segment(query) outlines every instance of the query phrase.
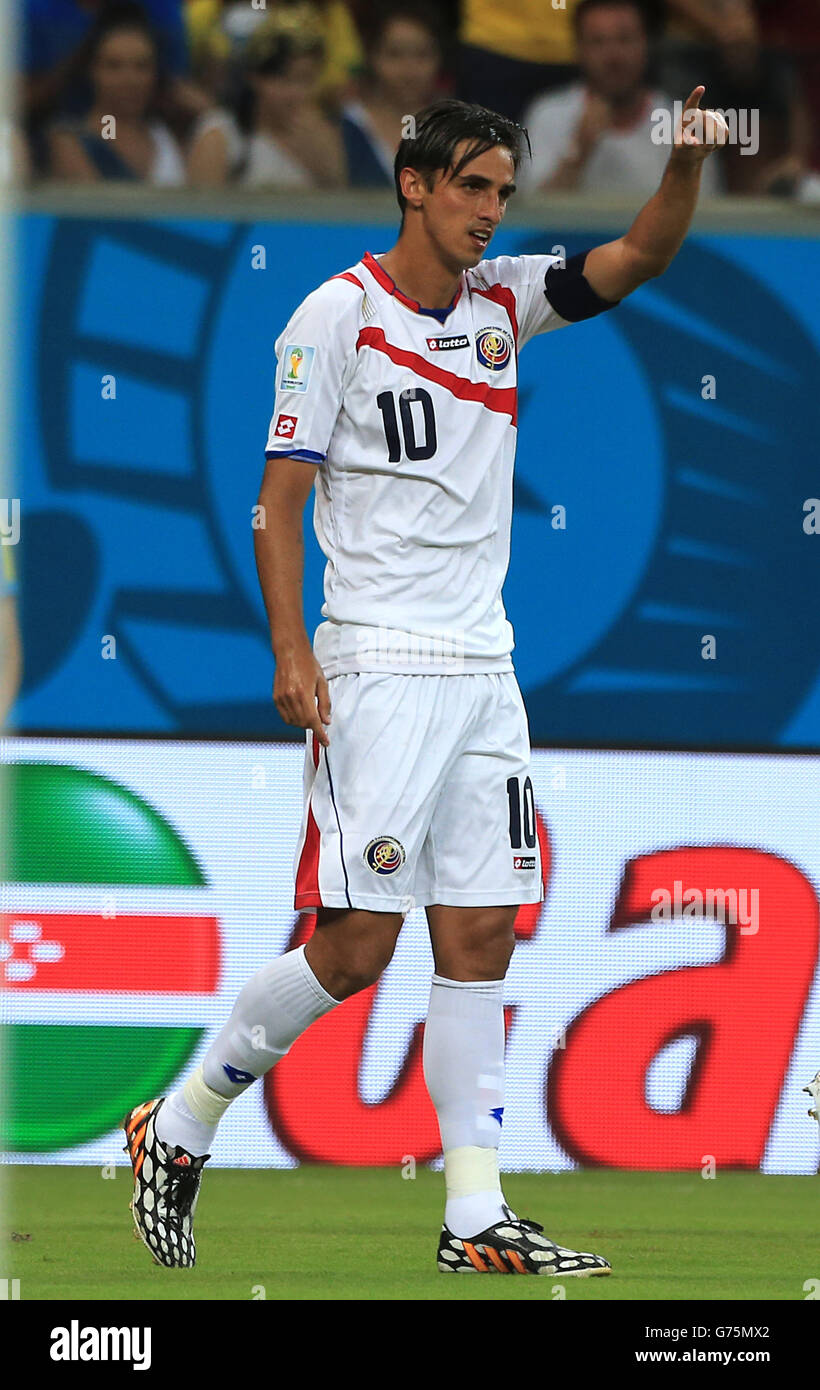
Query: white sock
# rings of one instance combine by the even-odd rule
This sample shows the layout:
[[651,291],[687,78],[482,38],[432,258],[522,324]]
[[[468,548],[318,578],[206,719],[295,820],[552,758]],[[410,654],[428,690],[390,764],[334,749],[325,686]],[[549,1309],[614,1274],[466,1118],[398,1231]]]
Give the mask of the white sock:
[[424,1036],[423,1057],[425,1081],[437,1113],[444,1154],[447,1197],[444,1220],[449,1230],[460,1239],[474,1236],[505,1217],[505,1203],[498,1171],[497,1155],[504,1101],[504,1052],[503,981],[479,982],[456,982],[434,975]]
[[444,1153],[446,1193],[445,1223],[452,1234],[460,1238],[471,1238],[510,1215],[501,1187],[496,1150],[470,1146],[459,1148]]
[[230,1104],[287,1053],[292,1044],[310,1024],[340,1003],[325,991],[311,969],[302,945],[263,967],[243,986],[228,1020],[210,1046],[201,1066],[185,1085],[167,1098],[157,1118],[157,1135],[163,1143],[180,1144],[195,1156],[210,1151],[220,1118]]
[[[208,1090],[202,1079],[202,1069],[201,1065],[183,1087],[172,1093],[166,1098],[157,1116],[155,1127],[157,1137],[164,1143],[170,1146],[178,1145],[196,1157],[210,1152],[222,1111],[215,1111],[211,1124],[202,1119],[209,1101],[215,1107],[217,1102],[225,1106],[229,1103]],[[198,1089],[205,1104],[197,1103],[195,1096]],[[192,1105],[188,1101],[189,1094],[192,1098]]]

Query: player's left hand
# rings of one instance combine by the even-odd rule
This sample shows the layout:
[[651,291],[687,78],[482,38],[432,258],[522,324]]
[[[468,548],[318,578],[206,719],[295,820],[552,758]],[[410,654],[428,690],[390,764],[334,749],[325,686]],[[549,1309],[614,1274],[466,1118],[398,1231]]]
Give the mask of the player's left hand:
[[729,133],[727,122],[720,112],[700,109],[700,102],[706,88],[701,84],[693,90],[685,104],[675,133],[674,154],[675,161],[698,164],[703,161],[716,149],[726,144]]

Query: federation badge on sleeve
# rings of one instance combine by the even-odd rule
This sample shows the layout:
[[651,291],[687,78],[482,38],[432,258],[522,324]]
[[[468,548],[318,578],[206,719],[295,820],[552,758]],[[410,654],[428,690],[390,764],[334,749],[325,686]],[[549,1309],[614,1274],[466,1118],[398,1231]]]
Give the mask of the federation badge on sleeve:
[[282,361],[280,389],[284,391],[304,392],[307,388],[315,350],[314,347],[295,344],[287,344],[284,350]]

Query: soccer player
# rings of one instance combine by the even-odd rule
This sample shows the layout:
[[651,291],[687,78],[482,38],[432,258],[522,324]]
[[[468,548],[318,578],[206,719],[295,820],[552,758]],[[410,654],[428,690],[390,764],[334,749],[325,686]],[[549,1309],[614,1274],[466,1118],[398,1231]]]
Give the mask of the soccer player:
[[[138,1232],[159,1264],[190,1267],[196,1259],[192,1223],[203,1168],[226,1108],[272,1067],[315,1020],[379,978],[391,958],[404,916],[415,904],[426,909],[435,963],[424,1040],[424,1076],[440,1123],[447,1199],[436,1261],[441,1271],[589,1276],[610,1274],[606,1258],[561,1247],[536,1222],[517,1218],[504,1199],[497,1158],[504,1103],[503,987],[518,906],[544,897],[529,770],[529,726],[511,660],[513,637],[501,598],[509,554],[516,419],[517,354],[532,336],[607,312],[643,283],[666,269],[683,241],[696,205],[702,162],[726,133],[720,118],[700,113],[701,86],[689,98],[661,185],[625,235],[566,261],[548,255],[486,256],[514,188],[524,131],[485,108],[445,99],[424,111],[396,153],[395,180],[402,221],[398,242],[384,255],[369,254],[311,292],[276,342],[277,389],[260,498],[267,524],[255,533],[258,566],[276,660],[274,702],[285,721],[307,729],[303,821],[296,861],[295,908],[317,913],[310,941],[262,968],[245,986],[200,1066],[180,1090],[131,1111],[124,1124],[135,1175],[133,1210]],[[302,512],[315,486],[315,531],[327,560],[321,622],[311,646],[302,617]]]

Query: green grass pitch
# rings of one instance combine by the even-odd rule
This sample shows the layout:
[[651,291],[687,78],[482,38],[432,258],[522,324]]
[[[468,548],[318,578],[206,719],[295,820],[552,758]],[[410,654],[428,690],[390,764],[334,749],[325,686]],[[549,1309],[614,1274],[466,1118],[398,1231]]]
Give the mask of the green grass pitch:
[[[442,1211],[443,1175],[420,1169],[414,1181],[402,1179],[400,1170],[303,1167],[290,1171],[214,1170],[205,1173],[197,1216],[198,1264],[191,1271],[155,1267],[146,1249],[132,1234],[130,1169],[118,1168],[115,1177],[104,1179],[99,1168],[20,1166],[2,1170],[3,1275],[20,1279],[21,1300],[250,1300],[254,1298],[313,1300],[550,1300],[560,1296],[553,1277],[449,1276],[436,1272],[435,1251]],[[820,1277],[816,1232],[817,1179],[725,1172],[708,1181],[697,1174],[598,1171],[506,1176],[506,1195],[518,1213],[542,1222],[551,1238],[608,1256],[615,1272],[607,1278],[562,1281],[567,1301],[680,1300],[804,1300],[804,1281]]]

